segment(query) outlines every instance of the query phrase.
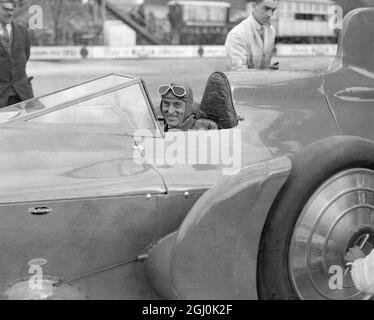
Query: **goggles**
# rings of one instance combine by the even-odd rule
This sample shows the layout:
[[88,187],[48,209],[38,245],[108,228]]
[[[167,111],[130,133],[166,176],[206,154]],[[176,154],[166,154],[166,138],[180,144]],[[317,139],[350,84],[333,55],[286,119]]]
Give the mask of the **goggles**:
[[178,86],[171,84],[173,85],[163,85],[159,87],[159,94],[162,96],[166,95],[170,90],[171,90],[173,94],[177,97],[182,98],[187,94],[187,90],[183,87],[182,86]]

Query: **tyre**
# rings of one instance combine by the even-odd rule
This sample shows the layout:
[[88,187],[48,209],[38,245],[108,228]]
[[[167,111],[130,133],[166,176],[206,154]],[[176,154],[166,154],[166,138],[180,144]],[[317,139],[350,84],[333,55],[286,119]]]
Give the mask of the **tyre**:
[[292,168],[289,178],[277,196],[267,217],[260,241],[257,270],[257,286],[259,299],[311,299],[315,300],[368,299],[364,294],[356,291],[349,272],[345,270],[344,255],[349,248],[355,245],[362,245],[364,252],[368,254],[374,246],[374,142],[360,138],[348,136],[337,136],[321,140],[305,148],[299,153],[292,157]]

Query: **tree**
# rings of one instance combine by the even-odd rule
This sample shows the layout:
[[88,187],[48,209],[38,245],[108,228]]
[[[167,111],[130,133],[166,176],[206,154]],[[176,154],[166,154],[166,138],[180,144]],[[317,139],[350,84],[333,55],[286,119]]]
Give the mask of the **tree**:
[[85,5],[81,0],[43,0],[42,8],[47,8],[51,15],[52,20],[54,35],[54,44],[56,45],[60,44],[61,36],[65,32],[68,27],[74,23],[75,18],[80,16],[85,15],[84,9]]
[[184,26],[183,15],[183,8],[180,4],[176,3],[177,4],[170,5],[169,8],[168,18],[171,26],[171,36],[172,44],[179,44],[180,42],[180,35],[182,30]]
[[55,45],[64,44],[64,35],[73,33],[77,30],[84,31],[89,23],[94,24],[94,18],[90,9],[93,5],[91,1],[73,0],[19,0],[17,5],[18,9],[17,12],[21,15],[26,12],[26,17],[27,19],[28,8],[34,5],[39,5],[43,11],[43,30],[37,30],[40,36],[46,35],[48,33],[53,35],[52,43]]

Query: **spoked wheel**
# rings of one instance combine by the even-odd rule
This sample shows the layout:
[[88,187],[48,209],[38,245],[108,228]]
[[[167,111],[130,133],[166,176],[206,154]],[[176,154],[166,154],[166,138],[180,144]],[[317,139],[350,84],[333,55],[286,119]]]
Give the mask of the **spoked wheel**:
[[344,256],[348,249],[355,245],[361,246],[366,255],[374,248],[374,144],[370,141],[359,138],[341,136],[328,138],[315,143],[304,149],[292,159],[292,170],[286,183],[278,195],[268,215],[261,237],[258,258],[257,275],[258,295],[260,299],[321,299],[332,300],[369,299],[370,297],[357,291],[352,281],[350,273],[345,266]]
[[291,238],[289,254],[289,270],[291,281],[300,299],[362,299],[369,298],[365,294],[357,292],[352,281],[350,273],[345,267],[344,255],[349,248],[355,245],[360,246],[367,255],[374,247],[374,170],[357,168],[344,171],[327,180],[313,195],[302,211],[298,220]]

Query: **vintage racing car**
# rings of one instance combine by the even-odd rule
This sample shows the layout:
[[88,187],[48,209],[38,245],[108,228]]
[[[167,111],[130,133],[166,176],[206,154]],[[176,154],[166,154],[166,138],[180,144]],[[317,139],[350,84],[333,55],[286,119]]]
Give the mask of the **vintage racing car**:
[[[216,72],[209,77],[197,115],[218,122],[220,130],[164,133],[144,83],[140,78],[113,74],[0,110],[0,157],[1,161],[0,208],[0,291],[3,299],[370,299],[365,294],[357,292],[345,267],[344,254],[352,245],[360,245],[367,254],[373,248],[374,239],[374,10],[361,8],[346,15],[340,38],[338,53],[332,66],[327,71],[280,71]],[[195,156],[213,145],[217,137],[219,149],[210,158],[227,150],[226,161],[197,161]],[[172,151],[157,153],[166,140]],[[186,148],[185,141],[200,141],[198,147]],[[175,162],[163,161],[166,153]]]

